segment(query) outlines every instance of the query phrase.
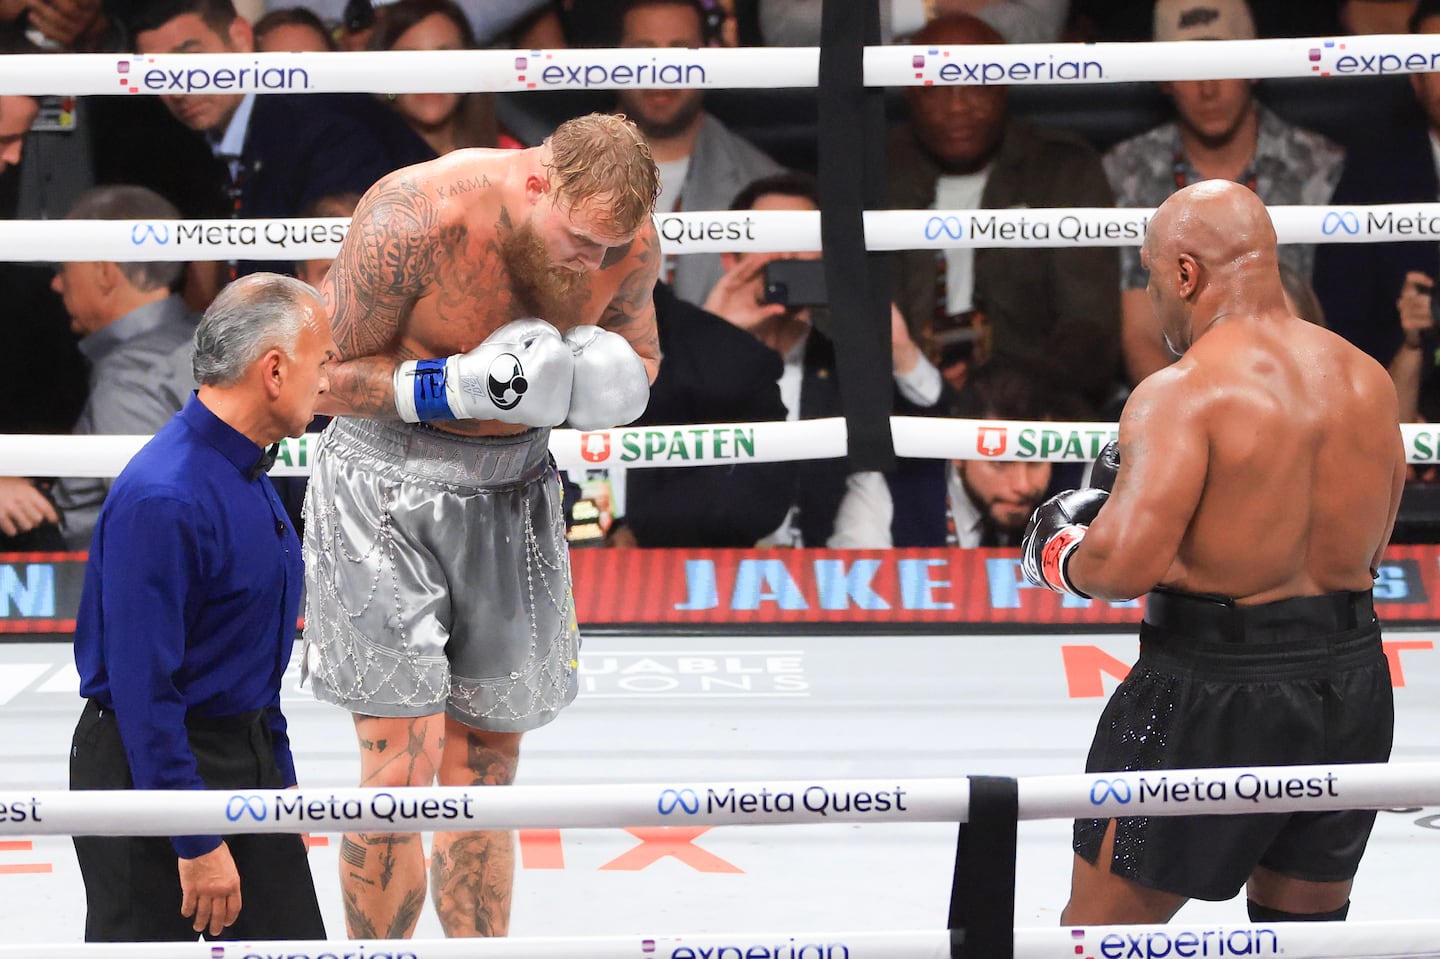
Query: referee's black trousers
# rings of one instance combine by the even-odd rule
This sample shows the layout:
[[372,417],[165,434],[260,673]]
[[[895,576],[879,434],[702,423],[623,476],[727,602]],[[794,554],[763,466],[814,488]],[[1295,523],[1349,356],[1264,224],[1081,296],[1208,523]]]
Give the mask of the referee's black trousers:
[[[197,941],[192,919],[182,916],[177,855],[168,837],[75,836],[73,840],[87,896],[86,942]],[[225,940],[322,939],[326,937],[303,841],[294,834],[232,834],[224,837],[240,875],[242,904],[237,921],[215,938]],[[202,778],[212,789],[284,788],[267,724],[261,714],[225,720],[187,721],[189,740]],[[86,705],[73,736],[70,764],[70,788],[76,790],[135,788],[114,713],[92,702]]]

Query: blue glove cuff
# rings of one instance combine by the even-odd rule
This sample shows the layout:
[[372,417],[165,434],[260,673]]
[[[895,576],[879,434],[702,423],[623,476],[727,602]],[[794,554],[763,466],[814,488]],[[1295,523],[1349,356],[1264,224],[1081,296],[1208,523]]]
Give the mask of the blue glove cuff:
[[446,394],[445,377],[446,359],[423,359],[416,362],[412,377],[413,383],[415,410],[419,421],[448,420],[457,418],[450,407]]

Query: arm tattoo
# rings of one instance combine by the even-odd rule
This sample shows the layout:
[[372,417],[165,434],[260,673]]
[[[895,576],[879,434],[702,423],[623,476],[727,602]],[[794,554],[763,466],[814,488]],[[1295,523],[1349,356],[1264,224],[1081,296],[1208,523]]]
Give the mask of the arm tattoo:
[[621,327],[648,313],[652,306],[655,285],[659,275],[662,258],[656,235],[652,229],[635,238],[628,246],[623,260],[605,268],[624,268],[628,270],[602,317],[600,325],[608,329],[619,331]]
[[377,414],[394,410],[390,379],[395,360],[386,353],[393,348],[413,302],[435,282],[436,234],[439,218],[436,204],[410,178],[399,176],[382,181],[361,201],[336,260],[325,281],[323,294],[342,361],[332,370],[330,391],[357,414]]
[[632,240],[624,259],[611,268],[626,271],[614,296],[601,317],[600,325],[625,337],[635,351],[645,361],[650,381],[654,381],[661,358],[661,350],[654,306],[654,289],[659,276],[662,260],[658,236],[652,227]]

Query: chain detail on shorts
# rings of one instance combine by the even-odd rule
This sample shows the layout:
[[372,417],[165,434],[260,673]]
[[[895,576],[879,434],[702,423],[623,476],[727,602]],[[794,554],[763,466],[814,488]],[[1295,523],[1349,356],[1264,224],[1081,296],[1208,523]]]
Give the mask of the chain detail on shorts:
[[318,697],[372,715],[421,715],[442,710],[479,728],[518,732],[544,724],[576,696],[578,636],[557,477],[541,434],[489,441],[454,439],[417,427],[338,419],[318,445],[306,505],[306,666]]
[[[382,515],[372,543],[362,555],[351,554],[340,539],[333,497],[317,505],[308,496],[305,504],[307,529],[315,523],[322,557],[307,557],[307,566],[318,559],[322,569],[333,569],[340,561],[373,569],[368,593],[358,608],[349,607],[334,575],[310,578],[310,596],[319,598],[320,588],[330,586],[323,602],[311,602],[307,596],[306,624],[316,623],[319,656],[306,658],[307,665],[313,667],[314,678],[349,701],[383,700],[406,706],[443,703],[446,689],[423,671],[415,671],[419,681],[408,689],[394,677],[402,665],[415,666],[416,652],[411,648],[404,622],[394,551],[393,520],[388,507]],[[395,622],[404,658],[395,657],[365,641],[363,635],[358,635],[353,624],[372,608],[388,569],[393,613],[388,619]],[[392,485],[387,493],[387,500],[399,488]]]

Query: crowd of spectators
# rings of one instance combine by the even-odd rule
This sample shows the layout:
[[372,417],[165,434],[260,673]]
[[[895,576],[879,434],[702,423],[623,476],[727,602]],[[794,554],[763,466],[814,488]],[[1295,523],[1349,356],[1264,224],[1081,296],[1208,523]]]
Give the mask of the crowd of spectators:
[[[817,209],[812,91],[774,91],[774,109],[700,90],[626,90],[618,93],[254,94],[81,98],[0,96],[0,215],[8,219],[347,216],[367,187],[387,171],[462,148],[517,148],[539,142],[559,120],[600,108],[629,115],[647,138],[664,184],[656,211]],[[992,86],[910,87],[890,92],[887,204],[894,209],[1155,206],[1177,188],[1206,177],[1244,182],[1269,204],[1434,202],[1440,194],[1440,74],[1421,74],[1366,88],[1366,113],[1326,108],[1326,81],[1270,104],[1265,82],[1226,79],[1133,85],[1092,106],[1061,89]],[[891,334],[896,412],[1023,419],[1113,418],[1134,383],[1173,360],[1150,315],[1137,248],[955,249],[895,254]],[[821,0],[324,0],[0,0],[0,52],[283,52],[343,56],[345,51],[815,45],[819,40]],[[575,542],[627,546],[852,546],[1005,544],[1051,480],[1050,469],[993,469],[957,462],[903,463],[891,475],[856,473],[838,460],[573,475],[575,497],[605,523],[577,523]],[[0,374],[0,432],[151,432],[182,405],[189,383],[183,329],[235,277],[266,268],[319,282],[328,261],[0,265],[9,344]],[[816,262],[819,252],[735,253],[669,257],[655,298],[665,360],[642,425],[779,420],[840,415],[838,376],[823,293],[788,302],[771,296],[764,278],[776,261]],[[883,42],[950,44],[1173,40],[1440,32],[1440,0],[1019,0],[878,0]],[[1440,247],[1422,242],[1281,247],[1286,286],[1296,312],[1350,339],[1390,369],[1409,420],[1440,418],[1440,342],[1430,304]],[[0,477],[0,549],[83,547],[88,521],[105,485]]]

